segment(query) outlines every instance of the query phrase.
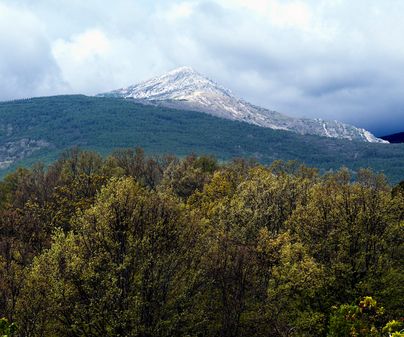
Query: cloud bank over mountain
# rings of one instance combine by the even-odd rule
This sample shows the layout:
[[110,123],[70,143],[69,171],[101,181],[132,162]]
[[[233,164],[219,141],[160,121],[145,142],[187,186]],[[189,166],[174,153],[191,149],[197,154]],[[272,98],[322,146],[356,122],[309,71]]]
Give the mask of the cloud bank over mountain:
[[93,0],[84,1],[18,0],[0,0],[0,43],[5,52],[0,54],[0,100],[23,97],[61,93],[79,93],[92,94],[130,85],[180,66],[189,65],[233,90],[237,95],[262,106],[296,116],[336,119],[369,129],[377,134],[399,131],[404,123],[404,46],[401,41],[404,33],[404,2],[395,0],[380,1],[318,0],[299,1],[263,0],[175,0],[139,1],[119,0],[108,4]]

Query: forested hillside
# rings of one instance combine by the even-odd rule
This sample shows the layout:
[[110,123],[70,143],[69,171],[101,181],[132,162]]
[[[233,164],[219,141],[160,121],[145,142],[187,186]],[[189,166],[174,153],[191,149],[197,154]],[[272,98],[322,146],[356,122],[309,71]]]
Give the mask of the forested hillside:
[[71,149],[48,167],[36,163],[32,169],[19,169],[9,174],[0,184],[0,318],[0,331],[3,335],[50,337],[87,336],[192,337],[307,336],[401,336],[404,292],[403,259],[404,183],[391,187],[383,177],[368,170],[360,170],[354,183],[347,169],[320,176],[318,171],[292,162],[275,162],[267,168],[254,161],[238,159],[222,165],[210,156],[191,156],[181,159],[172,156],[146,157],[142,150],[120,150],[105,158],[96,153]]
[[42,160],[48,163],[56,159],[61,152],[73,146],[77,146],[97,151],[104,155],[111,153],[114,149],[140,146],[149,154],[171,153],[180,156],[185,156],[191,153],[204,154],[213,154],[223,161],[236,157],[252,157],[264,164],[269,164],[276,160],[297,160],[310,166],[318,167],[323,172],[329,170],[337,170],[342,166],[346,166],[355,173],[362,167],[368,167],[378,172],[383,172],[393,184],[404,179],[404,144],[375,144],[342,140],[313,136],[304,136],[288,132],[259,127],[244,123],[217,118],[202,113],[147,106],[119,99],[81,96],[56,96],[0,103],[0,177],[19,166],[24,165],[28,166],[38,160]]

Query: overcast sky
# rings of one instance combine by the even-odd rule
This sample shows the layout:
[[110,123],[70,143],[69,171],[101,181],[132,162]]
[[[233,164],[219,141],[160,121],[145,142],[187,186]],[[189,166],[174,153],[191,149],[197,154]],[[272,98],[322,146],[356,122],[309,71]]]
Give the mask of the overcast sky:
[[133,84],[177,67],[187,65],[232,90],[236,95],[256,104],[295,116],[317,117],[336,119],[369,129],[378,135],[404,130],[404,0],[398,0],[128,0],[101,1],[96,0],[0,0],[0,100],[66,93],[93,94]]

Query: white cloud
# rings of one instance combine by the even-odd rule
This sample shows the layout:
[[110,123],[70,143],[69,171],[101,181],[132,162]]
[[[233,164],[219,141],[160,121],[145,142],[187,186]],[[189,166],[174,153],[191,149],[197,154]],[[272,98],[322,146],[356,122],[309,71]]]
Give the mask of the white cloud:
[[105,56],[110,50],[111,46],[109,41],[103,32],[93,29],[73,37],[71,40],[67,41],[59,39],[54,42],[53,49],[53,53],[58,60],[63,62],[67,57],[77,63],[81,63],[94,60],[96,58]]
[[182,2],[180,3],[174,3],[172,6],[165,10],[164,16],[170,21],[175,21],[186,18],[190,17],[193,14],[194,10],[194,3],[186,2]]
[[52,49],[55,60],[62,71],[63,78],[71,87],[73,93],[93,94],[132,84],[137,82],[150,76],[150,72],[153,67],[157,69],[156,74],[164,69],[161,64],[161,60],[164,59],[158,47],[154,44],[153,40],[142,39],[135,35],[133,38],[128,38],[109,35],[98,28],[92,28],[81,33],[70,37],[67,39],[59,39],[54,42]]
[[28,11],[4,4],[0,3],[0,44],[2,51],[0,55],[0,99],[7,99],[53,93],[63,90],[63,83],[60,83],[59,70],[52,56],[45,30],[39,19],[34,15]]
[[226,1],[228,7],[238,6],[252,11],[254,15],[264,18],[270,24],[282,28],[295,28],[308,30],[312,24],[313,20],[313,14],[310,7],[302,1],[289,1],[267,0],[234,0],[230,1]]

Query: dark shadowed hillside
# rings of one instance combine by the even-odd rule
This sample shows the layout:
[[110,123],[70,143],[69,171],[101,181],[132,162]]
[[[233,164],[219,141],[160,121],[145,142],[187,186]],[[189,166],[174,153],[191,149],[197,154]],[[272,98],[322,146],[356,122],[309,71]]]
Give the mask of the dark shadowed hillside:
[[401,133],[398,133],[381,137],[381,138],[390,142],[391,143],[404,143],[404,132],[399,132]]

